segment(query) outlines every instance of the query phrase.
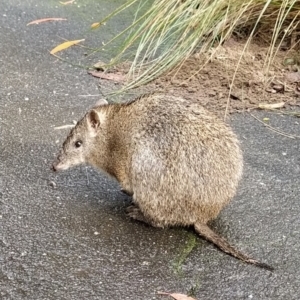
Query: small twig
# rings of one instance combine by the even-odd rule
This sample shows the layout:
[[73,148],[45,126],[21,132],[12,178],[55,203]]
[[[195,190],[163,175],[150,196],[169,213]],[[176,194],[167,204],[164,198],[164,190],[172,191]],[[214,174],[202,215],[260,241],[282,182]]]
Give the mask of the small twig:
[[64,125],[56,127],[54,127],[54,130],[66,129],[75,127],[75,125],[73,124],[67,124],[69,125]]
[[95,95],[91,95],[90,94],[86,95],[78,95],[78,97],[99,97],[100,95],[99,94]]
[[286,133],[278,129],[273,127],[268,124],[267,124],[259,119],[251,113],[249,112],[250,115],[255,119],[261,123],[270,130],[275,132],[280,135],[282,135],[289,138],[293,139],[298,138],[300,138],[300,136],[292,135]]

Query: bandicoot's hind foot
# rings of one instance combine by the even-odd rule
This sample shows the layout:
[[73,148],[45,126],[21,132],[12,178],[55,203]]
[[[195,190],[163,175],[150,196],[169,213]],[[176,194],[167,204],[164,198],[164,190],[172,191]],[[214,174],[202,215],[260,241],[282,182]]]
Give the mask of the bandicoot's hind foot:
[[219,235],[209,228],[207,224],[201,223],[195,223],[194,227],[197,233],[198,233],[206,239],[211,242],[218,247],[223,251],[228,254],[233,256],[247,263],[252,264],[265,269],[272,271],[274,270],[274,268],[264,263],[262,263],[252,258],[238,250],[227,242],[224,238]]
[[150,220],[147,219],[141,211],[139,207],[138,206],[133,204],[133,205],[128,206],[126,209],[127,215],[131,218],[138,221],[143,222],[147,224],[152,225]]

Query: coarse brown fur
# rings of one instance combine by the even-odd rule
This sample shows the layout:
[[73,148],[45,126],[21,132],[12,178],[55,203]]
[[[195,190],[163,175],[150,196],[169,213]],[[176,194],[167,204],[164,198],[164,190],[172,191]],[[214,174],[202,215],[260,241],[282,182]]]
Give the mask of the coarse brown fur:
[[[141,97],[129,103],[123,104],[100,105],[89,111],[70,133],[54,166],[54,170],[66,169],[71,166],[83,163],[88,163],[106,172],[118,180],[124,190],[133,197],[134,205],[128,208],[128,213],[132,218],[146,222],[156,227],[177,226],[186,226],[193,225],[197,232],[226,252],[246,262],[270,269],[270,267],[251,258],[237,250],[221,237],[216,234],[207,226],[207,222],[216,218],[222,209],[234,196],[242,174],[243,162],[242,155],[237,137],[227,125],[197,103],[177,97],[160,94],[149,94]],[[73,147],[77,140],[81,142],[78,148]]]

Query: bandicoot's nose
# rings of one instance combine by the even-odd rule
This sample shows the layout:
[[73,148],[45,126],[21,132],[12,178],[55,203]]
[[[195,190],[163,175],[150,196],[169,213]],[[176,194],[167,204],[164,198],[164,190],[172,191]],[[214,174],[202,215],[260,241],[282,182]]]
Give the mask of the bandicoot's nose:
[[56,162],[52,164],[51,169],[52,171],[56,172],[57,170],[56,165],[57,167],[57,163]]

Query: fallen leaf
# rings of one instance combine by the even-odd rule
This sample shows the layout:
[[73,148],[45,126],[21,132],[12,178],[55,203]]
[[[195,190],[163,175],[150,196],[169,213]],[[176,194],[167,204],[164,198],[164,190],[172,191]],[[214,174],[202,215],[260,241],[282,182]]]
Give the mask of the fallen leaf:
[[100,99],[96,102],[94,106],[96,107],[99,106],[107,105],[108,103],[106,99],[102,98]]
[[283,63],[285,65],[292,65],[296,64],[296,62],[294,58],[286,58]]
[[92,29],[95,29],[99,27],[101,23],[99,22],[95,22],[97,23],[93,23],[91,26]]
[[282,84],[274,84],[273,83],[272,88],[277,92],[283,93],[284,91],[284,85]]
[[170,296],[176,300],[196,300],[196,299],[186,295],[177,293],[172,293],[158,292],[159,295],[163,295]]
[[300,82],[300,72],[291,72],[286,74],[286,78],[289,82],[293,83],[298,82]]
[[52,49],[50,53],[53,54],[57,53],[58,52],[66,49],[70,47],[71,46],[78,44],[80,42],[84,41],[84,39],[80,39],[82,40],[78,40],[68,41],[63,43],[57,46],[53,49]]
[[285,104],[285,102],[281,102],[279,103],[270,104],[264,103],[260,103],[258,107],[258,108],[263,109],[273,109],[282,108]]
[[35,24],[39,24],[44,22],[55,21],[64,21],[68,19],[62,18],[43,18],[45,19],[40,19],[32,21],[31,22],[27,24],[27,26],[30,25]]
[[60,0],[60,4],[65,5],[71,4],[76,0],[70,0],[72,1],[61,2]]
[[93,71],[89,71],[88,73],[93,76],[99,78],[113,81],[118,82],[124,82],[126,77],[123,74],[119,72],[115,73],[106,73]]
[[91,25],[91,29],[95,29],[103,25],[106,25],[106,22],[96,22]]
[[267,122],[268,120],[269,122],[269,118],[263,118],[263,121]]

